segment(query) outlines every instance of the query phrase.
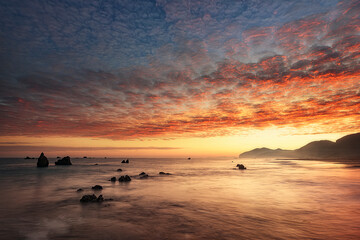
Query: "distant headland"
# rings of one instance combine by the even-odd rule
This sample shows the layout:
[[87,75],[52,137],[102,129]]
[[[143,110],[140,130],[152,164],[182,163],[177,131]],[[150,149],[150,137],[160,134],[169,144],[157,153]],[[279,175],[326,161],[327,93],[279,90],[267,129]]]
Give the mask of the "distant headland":
[[360,160],[360,133],[353,134],[347,135],[339,139],[334,142],[327,140],[313,141],[298,149],[294,150],[273,149],[265,148],[257,148],[240,154],[238,158],[267,158],[271,157],[278,158],[301,159],[339,159]]

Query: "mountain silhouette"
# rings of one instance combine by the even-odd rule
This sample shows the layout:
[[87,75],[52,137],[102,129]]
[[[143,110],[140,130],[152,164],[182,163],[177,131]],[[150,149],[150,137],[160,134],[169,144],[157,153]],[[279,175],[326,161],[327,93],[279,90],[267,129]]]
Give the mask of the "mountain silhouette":
[[239,155],[239,158],[267,158],[271,157],[288,158],[316,159],[356,159],[360,160],[360,133],[353,134],[347,135],[339,139],[334,142],[327,140],[315,141],[311,142],[300,148],[295,150],[272,149],[266,148],[257,148],[250,151],[245,152]]

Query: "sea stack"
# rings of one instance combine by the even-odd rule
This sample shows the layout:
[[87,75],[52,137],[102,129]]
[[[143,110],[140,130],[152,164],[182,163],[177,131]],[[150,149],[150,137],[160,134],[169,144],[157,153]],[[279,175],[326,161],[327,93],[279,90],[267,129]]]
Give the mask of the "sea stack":
[[72,165],[71,160],[70,162],[70,157],[68,156],[65,157],[56,161],[55,164],[56,165]]
[[37,163],[37,167],[48,167],[49,163],[48,159],[47,158],[44,154],[43,152],[42,152],[38,159]]

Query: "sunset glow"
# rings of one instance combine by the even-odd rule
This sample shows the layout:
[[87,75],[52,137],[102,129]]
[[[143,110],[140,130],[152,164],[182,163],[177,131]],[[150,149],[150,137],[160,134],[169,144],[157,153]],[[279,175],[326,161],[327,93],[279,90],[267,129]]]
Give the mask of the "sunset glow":
[[56,1],[45,7],[35,1],[19,4],[1,1],[1,40],[0,156],[22,156],[47,151],[49,156],[65,155],[120,156],[141,157],[236,156],[241,152],[261,146],[294,149],[310,141],[324,139],[334,140],[346,134],[360,131],[360,1],[318,1],[309,7],[308,1],[242,2],[221,3],[216,1],[206,4],[196,1],[162,1],[138,3],[132,1],[115,4],[65,4]]

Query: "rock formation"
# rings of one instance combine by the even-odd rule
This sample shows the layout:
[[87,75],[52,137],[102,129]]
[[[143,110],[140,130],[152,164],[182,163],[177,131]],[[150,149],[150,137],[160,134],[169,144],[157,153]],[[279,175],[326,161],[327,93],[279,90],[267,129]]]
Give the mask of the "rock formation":
[[96,185],[91,188],[94,190],[102,190],[103,188],[103,187],[99,185]]
[[65,157],[56,161],[55,164],[56,165],[72,165],[71,160],[70,162],[70,157],[68,156]]
[[117,180],[120,182],[127,182],[131,181],[131,178],[127,175],[123,176],[122,176]]
[[244,170],[247,168],[242,164],[237,164],[236,168],[237,166],[239,170]]
[[96,195],[94,194],[90,195],[84,195],[80,200],[80,202],[84,203],[93,202],[103,202],[104,200],[103,196],[101,195],[98,196],[100,197],[96,197]]
[[47,158],[44,154],[43,152],[42,152],[38,159],[37,163],[37,167],[48,167],[49,163],[48,159]]

